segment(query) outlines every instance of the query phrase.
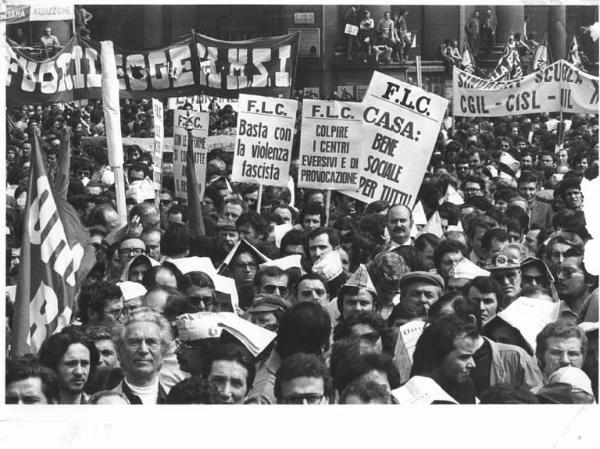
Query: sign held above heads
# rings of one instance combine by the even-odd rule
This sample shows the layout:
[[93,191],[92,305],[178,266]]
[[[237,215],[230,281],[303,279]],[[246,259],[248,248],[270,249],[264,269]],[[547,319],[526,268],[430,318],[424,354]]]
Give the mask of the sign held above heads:
[[436,141],[449,100],[379,72],[375,71],[362,103],[363,109],[362,119],[365,123],[364,145],[359,166],[360,179],[357,192],[342,192],[367,204],[379,200],[384,200],[392,204],[403,204],[411,208],[414,204]]
[[300,151],[300,166],[298,176],[298,186],[304,188],[358,191],[358,186],[360,154],[364,136],[364,123],[362,119],[363,106],[359,103],[317,100],[308,100],[303,100]]
[[288,183],[296,115],[298,102],[294,100],[240,94],[237,134],[236,138],[232,171],[232,181],[275,186],[286,187]]

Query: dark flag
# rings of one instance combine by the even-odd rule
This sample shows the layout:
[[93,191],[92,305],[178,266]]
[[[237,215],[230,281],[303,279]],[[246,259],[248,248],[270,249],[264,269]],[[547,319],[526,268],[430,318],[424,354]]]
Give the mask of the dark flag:
[[38,135],[34,135],[34,146],[31,157],[31,166],[21,249],[21,265],[19,271],[11,337],[11,356],[15,357],[28,353],[37,353],[43,341],[49,336],[71,323],[73,315],[75,302],[75,292],[95,262],[94,252],[87,230],[83,227],[75,210],[66,200],[56,193],[46,173]]

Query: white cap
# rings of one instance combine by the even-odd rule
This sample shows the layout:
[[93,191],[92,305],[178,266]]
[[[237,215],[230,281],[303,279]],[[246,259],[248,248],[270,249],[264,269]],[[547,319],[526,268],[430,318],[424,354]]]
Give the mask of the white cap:
[[323,255],[314,263],[312,269],[313,273],[320,275],[327,281],[333,280],[343,272],[343,268],[341,259],[340,254],[336,251],[331,251]]
[[472,262],[467,258],[463,257],[449,273],[449,277],[456,279],[466,279],[471,280],[479,276],[489,276],[490,272],[481,268]]
[[567,366],[560,368],[551,374],[548,379],[547,384],[560,382],[569,384],[576,388],[593,395],[592,385],[590,379],[585,372],[578,368],[571,366]]
[[217,314],[210,312],[199,312],[192,314],[184,314],[179,316],[175,322],[178,332],[178,336],[180,340],[186,342],[211,338],[219,338],[223,329],[219,325],[219,320]]
[[116,284],[121,290],[122,295],[125,302],[140,297],[144,296],[146,294],[147,290],[143,285],[137,282],[127,281],[123,281]]

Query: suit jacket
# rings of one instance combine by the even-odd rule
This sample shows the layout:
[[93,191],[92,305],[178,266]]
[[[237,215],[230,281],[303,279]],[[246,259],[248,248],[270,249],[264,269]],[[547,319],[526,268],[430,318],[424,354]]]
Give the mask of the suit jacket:
[[529,223],[530,229],[533,224],[536,224],[541,227],[547,228],[551,228],[552,224],[552,219],[553,211],[551,205],[546,203],[535,200],[529,212],[530,220],[529,218]]

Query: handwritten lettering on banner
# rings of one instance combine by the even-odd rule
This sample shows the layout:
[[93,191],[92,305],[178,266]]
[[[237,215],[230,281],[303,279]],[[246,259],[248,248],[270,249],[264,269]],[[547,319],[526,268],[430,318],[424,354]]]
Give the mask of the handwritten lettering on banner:
[[285,99],[241,94],[239,100],[239,107],[237,131],[232,172],[232,181],[284,187],[288,184],[292,148],[297,107],[297,101]]
[[375,71],[362,103],[363,107],[364,134],[363,147],[360,164],[359,192],[343,192],[347,195],[367,203],[383,199],[391,204],[404,204],[412,208],[433,150],[448,103],[446,99],[381,73]]
[[160,190],[162,183],[162,164],[164,145],[164,110],[162,102],[160,100],[152,99],[154,134],[153,159],[153,176],[154,186],[156,190]]
[[209,115],[207,112],[174,110],[173,145],[173,171],[175,186],[175,196],[181,198],[187,198],[186,161],[188,138],[188,133],[186,129],[192,125],[193,149],[196,176],[201,199],[204,197],[204,189],[206,178],[207,155],[206,140],[208,136],[209,120]]
[[453,112],[454,116],[479,117],[483,116],[492,117],[538,113],[564,112],[598,114],[598,78],[579,70],[567,61],[559,60],[540,71],[528,75],[519,80],[501,81],[490,81],[469,74],[454,67],[453,84]]
[[364,123],[362,119],[362,105],[358,103],[332,101],[312,100],[303,100],[300,154],[300,165],[298,177],[298,186],[305,188],[358,191],[360,150],[363,143]]
[[[121,98],[163,98],[196,95],[201,91],[207,95],[235,98],[241,93],[290,97],[294,81],[298,42],[298,34],[261,38],[236,42],[222,41],[194,33],[163,48],[141,51],[127,50],[115,46],[115,60]],[[55,56],[44,61],[36,61],[23,52],[14,41],[8,40],[7,51],[8,71],[6,75],[7,103],[11,105],[69,101],[101,98],[101,80],[100,43],[75,36],[65,44],[63,49]]]

